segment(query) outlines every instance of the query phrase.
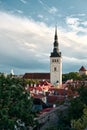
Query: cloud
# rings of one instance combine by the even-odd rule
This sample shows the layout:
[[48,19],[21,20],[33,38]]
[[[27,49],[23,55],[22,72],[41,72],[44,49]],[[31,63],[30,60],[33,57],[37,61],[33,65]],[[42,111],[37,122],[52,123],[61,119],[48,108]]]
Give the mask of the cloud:
[[20,3],[21,1],[24,5],[25,4],[28,2],[26,0],[20,0]]
[[38,0],[38,2],[42,5],[45,10],[49,12],[49,13],[54,15],[55,14],[59,11],[58,10],[57,8],[53,6],[51,7],[46,4],[46,3],[41,0]]
[[[86,34],[87,34],[87,29],[84,27],[85,25],[86,26],[87,22],[87,21],[85,21],[83,22],[80,18],[72,17],[66,17],[66,23],[71,30],[72,28],[72,31],[76,32],[74,33],[83,34],[81,35]],[[84,25],[83,27],[82,25]]]
[[73,25],[77,25],[75,26],[79,25],[79,18],[77,18],[67,17],[66,20],[67,24]]
[[[1,64],[3,65],[7,65],[8,67],[9,68],[13,66],[14,66],[15,69],[28,69],[29,71],[33,70],[33,71],[37,69],[38,70],[46,70],[43,68],[47,68],[48,70],[48,67],[46,67],[48,63],[49,56],[50,50],[48,53],[48,48],[50,48],[49,43],[51,42],[50,37],[49,29],[44,23],[40,22],[36,22],[31,19],[24,18],[10,14],[4,12],[0,12],[0,54]],[[48,55],[48,57],[44,55],[47,53]],[[43,59],[44,63],[42,61]],[[37,55],[38,53],[38,57]]]
[[37,17],[43,19],[44,18],[43,15],[39,14],[38,15]]
[[[54,27],[48,26],[45,23],[37,21],[39,22],[37,22],[32,19],[24,17],[18,16],[4,12],[0,12],[0,70],[4,72],[5,71],[9,72],[8,71],[13,68],[16,73],[34,72],[38,71],[37,72],[41,71],[42,72],[49,72],[50,70],[49,65],[50,67],[50,57],[49,59],[50,54],[53,50],[54,34]],[[76,30],[73,28],[74,30],[71,29],[67,31],[67,29],[65,29],[62,27],[58,27],[58,33],[59,47],[62,52],[63,60],[63,71],[67,71],[65,70],[69,71],[70,67],[72,69],[71,65],[72,66],[73,64],[73,70],[76,69],[78,69],[80,66],[85,65],[87,64],[87,59],[86,55],[87,51],[87,36],[85,35],[80,35],[82,36],[77,35],[77,31],[82,30],[86,32],[83,27],[78,27],[79,25],[80,21],[79,19],[69,19],[68,17],[67,22],[68,25],[74,25],[72,26],[76,28],[77,26],[78,28],[78,30]]]
[[67,25],[74,31],[78,31],[78,26],[80,25],[80,21],[79,18],[67,17],[66,20]]
[[85,22],[82,22],[82,25],[87,26],[87,21],[83,21]]
[[23,14],[23,11],[21,10],[16,9],[15,12],[20,13],[18,14]]
[[54,14],[58,12],[57,8],[56,7],[53,7],[49,8],[48,12],[52,14]]

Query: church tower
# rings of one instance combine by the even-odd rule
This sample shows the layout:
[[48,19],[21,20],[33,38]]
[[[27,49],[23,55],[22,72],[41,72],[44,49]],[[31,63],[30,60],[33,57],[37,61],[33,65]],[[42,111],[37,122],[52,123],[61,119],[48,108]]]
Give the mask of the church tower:
[[55,33],[53,47],[53,51],[50,56],[50,81],[53,85],[59,83],[57,84],[62,84],[62,61],[61,52],[59,50],[59,46],[57,32],[57,27],[55,27]]

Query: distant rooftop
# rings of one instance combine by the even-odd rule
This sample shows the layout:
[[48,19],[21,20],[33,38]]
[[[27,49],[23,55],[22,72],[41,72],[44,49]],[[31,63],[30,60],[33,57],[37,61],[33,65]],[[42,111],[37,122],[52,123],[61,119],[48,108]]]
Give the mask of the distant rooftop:
[[25,73],[23,77],[23,78],[28,79],[37,79],[46,80],[50,80],[50,73]]
[[87,71],[85,67],[83,66],[78,70],[81,71]]

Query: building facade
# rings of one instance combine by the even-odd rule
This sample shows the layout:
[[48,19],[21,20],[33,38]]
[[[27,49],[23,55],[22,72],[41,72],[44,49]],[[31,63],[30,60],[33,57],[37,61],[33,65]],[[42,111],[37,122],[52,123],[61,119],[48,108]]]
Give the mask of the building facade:
[[79,70],[79,74],[82,75],[87,75],[87,70],[83,65]]
[[61,52],[59,50],[59,46],[57,32],[57,27],[55,27],[55,33],[53,47],[53,52],[51,52],[50,59],[50,81],[53,85],[59,83],[57,84],[62,84],[62,59]]

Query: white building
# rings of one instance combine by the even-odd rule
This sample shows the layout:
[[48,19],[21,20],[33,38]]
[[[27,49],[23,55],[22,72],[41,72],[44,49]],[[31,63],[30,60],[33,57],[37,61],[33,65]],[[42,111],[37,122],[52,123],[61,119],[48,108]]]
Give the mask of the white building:
[[58,83],[59,85],[62,84],[62,61],[61,52],[59,50],[59,46],[57,32],[57,27],[55,27],[55,33],[53,47],[54,45],[53,51],[50,56],[50,81],[53,85]]
[[79,74],[82,75],[87,75],[87,71],[85,67],[83,65],[79,70]]

